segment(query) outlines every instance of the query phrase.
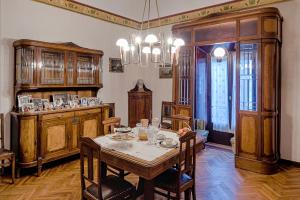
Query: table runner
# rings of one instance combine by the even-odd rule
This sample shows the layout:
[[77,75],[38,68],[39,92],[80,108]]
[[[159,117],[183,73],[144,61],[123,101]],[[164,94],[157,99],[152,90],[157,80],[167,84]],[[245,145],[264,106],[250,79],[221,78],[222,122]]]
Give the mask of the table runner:
[[[112,140],[110,135],[105,135],[107,136],[101,136],[94,139],[95,142],[105,148],[121,152],[128,155],[133,156],[146,161],[150,162],[162,156],[173,149],[174,148],[164,148],[158,145],[152,145],[148,144],[148,141],[140,141],[136,138],[132,140],[126,141],[118,141]],[[171,138],[177,141],[178,142],[179,140],[177,134],[173,132],[163,130],[159,130],[158,134],[162,134],[169,138]]]

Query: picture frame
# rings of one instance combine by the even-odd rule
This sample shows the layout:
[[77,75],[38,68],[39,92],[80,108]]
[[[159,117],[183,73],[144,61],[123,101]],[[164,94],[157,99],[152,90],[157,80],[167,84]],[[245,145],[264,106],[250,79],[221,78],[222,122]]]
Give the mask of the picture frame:
[[23,112],[33,112],[34,110],[34,104],[32,103],[26,103],[22,105],[21,110]]
[[123,73],[124,71],[124,67],[121,62],[121,59],[119,58],[109,58],[109,72],[119,73]]
[[56,106],[58,102],[59,101],[60,101],[59,99],[63,100],[62,101],[62,105],[65,104],[69,103],[68,102],[68,98],[69,100],[68,95],[69,94],[63,93],[59,94],[53,94],[52,96],[54,104],[55,103],[54,105]]
[[88,98],[86,97],[82,97],[81,99],[80,97],[80,102],[81,106],[88,106]]
[[162,79],[169,79],[173,77],[173,72],[171,64],[166,64],[163,66],[164,65],[160,65],[159,70],[159,78]]
[[88,107],[89,106],[96,106],[97,104],[97,98],[95,97],[91,97],[87,98]]
[[55,98],[55,101],[54,99],[53,104],[55,108],[59,108],[63,106],[64,102],[62,98]]
[[18,107],[21,108],[22,108],[22,106],[31,102],[32,96],[30,95],[18,95]]
[[43,107],[44,110],[51,110],[51,108],[50,104],[49,99],[41,99],[41,100]]
[[32,98],[31,101],[34,105],[35,106],[41,106],[42,104],[42,99],[40,98]]

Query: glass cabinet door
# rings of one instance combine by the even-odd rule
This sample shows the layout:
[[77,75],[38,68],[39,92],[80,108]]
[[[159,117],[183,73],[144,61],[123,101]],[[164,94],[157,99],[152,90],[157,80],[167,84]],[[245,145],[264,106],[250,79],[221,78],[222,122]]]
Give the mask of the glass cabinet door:
[[73,85],[74,83],[74,73],[75,57],[75,53],[71,52],[70,51],[67,55],[67,84],[69,85]]
[[91,56],[78,55],[77,58],[77,84],[95,84],[95,71],[94,58]]
[[40,79],[40,83],[43,84],[64,84],[64,52],[54,52],[46,50],[42,50],[41,53],[41,60]]
[[19,84],[33,84],[33,76],[35,63],[34,60],[34,49],[30,48],[20,48],[16,50],[16,83]]
[[257,111],[258,101],[258,44],[241,44],[240,47],[240,66],[239,70],[240,76],[240,110],[249,111]]

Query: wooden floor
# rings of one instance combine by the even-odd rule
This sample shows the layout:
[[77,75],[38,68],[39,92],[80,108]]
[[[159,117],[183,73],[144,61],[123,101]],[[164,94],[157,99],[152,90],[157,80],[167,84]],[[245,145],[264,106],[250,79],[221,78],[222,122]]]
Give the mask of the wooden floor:
[[[291,200],[300,199],[300,168],[284,165],[281,166],[281,172],[270,176],[257,174],[234,168],[234,159],[233,155],[230,151],[226,151],[210,147],[207,147],[207,149],[197,155],[197,173],[196,177],[197,199],[202,200],[233,200],[237,199],[246,200],[266,200],[270,199],[287,200]],[[11,180],[5,178],[0,185],[0,199],[7,200],[13,199],[14,200],[56,200],[60,199],[69,200],[73,200],[80,199],[79,159],[75,159],[59,165],[54,165],[43,171],[41,177],[37,177],[32,175],[25,175],[18,179],[14,185],[6,183]],[[131,174],[128,179],[132,182],[136,184],[138,178]]]

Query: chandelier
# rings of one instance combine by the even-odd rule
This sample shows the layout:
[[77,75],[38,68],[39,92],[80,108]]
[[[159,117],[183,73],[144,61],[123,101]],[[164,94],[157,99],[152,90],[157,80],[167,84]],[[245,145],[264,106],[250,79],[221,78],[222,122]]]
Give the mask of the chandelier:
[[[171,36],[165,39],[165,34],[161,30],[160,17],[159,13],[158,0],[155,0],[155,4],[157,13],[158,23],[158,33],[156,34],[150,31],[150,22],[151,4],[151,0],[145,0],[140,30],[136,33],[131,34],[128,39],[122,38],[118,39],[116,43],[120,50],[120,55],[121,61],[123,65],[134,64],[141,64],[158,63],[163,65],[163,66],[167,63],[171,64],[173,60],[174,56],[181,46],[184,46],[185,44],[184,40],[180,38],[175,38]],[[145,14],[149,15],[148,16],[146,21]],[[148,7],[146,12],[147,5]]]

